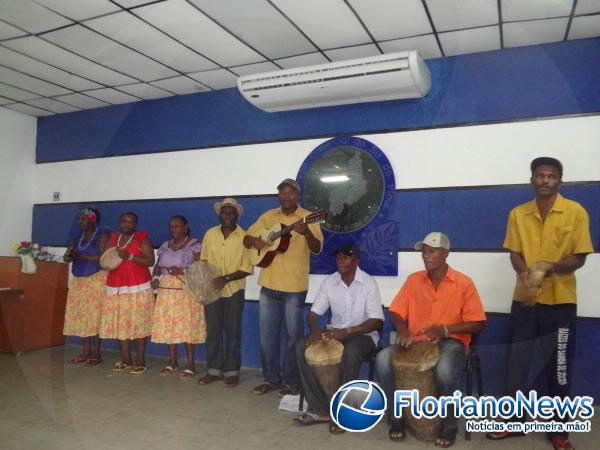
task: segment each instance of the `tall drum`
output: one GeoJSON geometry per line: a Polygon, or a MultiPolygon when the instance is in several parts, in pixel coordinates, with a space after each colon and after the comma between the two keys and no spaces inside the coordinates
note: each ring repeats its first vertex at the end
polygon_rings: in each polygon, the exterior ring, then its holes
{"type": "MultiPolygon", "coordinates": [[[[421,399],[427,396],[437,396],[433,370],[439,359],[439,351],[437,345],[429,341],[415,341],[406,349],[399,346],[393,351],[392,364],[394,368],[396,388],[401,390],[418,389],[421,399]]],[[[408,407],[404,409],[403,415],[409,427],[417,438],[424,441],[434,441],[441,431],[441,418],[437,417],[431,419],[423,418],[418,419],[411,415],[408,407]]]]}
{"type": "Polygon", "coordinates": [[[305,356],[307,361],[314,373],[328,399],[330,399],[339,387],[340,368],[344,347],[342,343],[336,340],[321,340],[315,344],[309,345],[305,351],[305,356]]]}

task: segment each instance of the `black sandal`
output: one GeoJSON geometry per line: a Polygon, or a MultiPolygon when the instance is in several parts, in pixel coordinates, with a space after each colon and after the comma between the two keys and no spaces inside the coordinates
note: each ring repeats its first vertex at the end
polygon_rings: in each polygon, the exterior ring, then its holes
{"type": "Polygon", "coordinates": [[[449,430],[442,430],[436,439],[434,443],[436,447],[448,448],[454,445],[456,437],[457,432],[457,428],[449,430]],[[445,442],[440,442],[440,440],[447,441],[445,442]]]}

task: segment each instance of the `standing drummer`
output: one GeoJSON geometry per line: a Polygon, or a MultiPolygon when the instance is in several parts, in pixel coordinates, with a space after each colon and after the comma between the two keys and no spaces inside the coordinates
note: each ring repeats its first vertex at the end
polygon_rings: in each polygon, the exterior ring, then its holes
{"type": "MultiPolygon", "coordinates": [[[[415,249],[420,251],[425,265],[425,270],[411,274],[393,300],[389,308],[390,315],[397,332],[397,344],[405,348],[415,340],[430,340],[438,345],[440,357],[434,369],[434,377],[439,395],[451,395],[460,387],[460,376],[465,366],[465,356],[471,341],[471,334],[481,331],[485,325],[486,316],[478,293],[472,280],[465,275],[451,268],[446,262],[450,248],[449,238],[441,232],[433,232],[415,244],[415,249]]],[[[395,346],[390,346],[379,352],[376,359],[376,378],[386,393],[390,405],[393,398],[395,379],[391,361],[395,346]]],[[[435,446],[448,447],[454,444],[458,425],[458,420],[452,411],[442,421],[442,428],[435,442],[435,446]]],[[[403,440],[405,436],[404,420],[392,417],[389,438],[393,441],[403,440]]]]}
{"type": "MultiPolygon", "coordinates": [[[[360,248],[353,243],[341,245],[336,253],[337,271],[323,281],[316,296],[307,319],[311,334],[296,344],[296,353],[302,388],[308,404],[308,412],[294,419],[299,424],[308,425],[318,422],[329,422],[329,400],[324,393],[306,359],[305,352],[307,345],[316,343],[323,339],[334,339],[340,341],[344,346],[340,367],[339,386],[358,377],[361,362],[367,360],[376,349],[379,338],[377,330],[382,326],[384,318],[379,289],[376,280],[358,267],[360,260],[360,248]],[[318,317],[324,314],[331,309],[331,322],[326,331],[322,330],[318,322],[318,317]]],[[[343,431],[330,421],[329,432],[336,433],[343,431]]]]}

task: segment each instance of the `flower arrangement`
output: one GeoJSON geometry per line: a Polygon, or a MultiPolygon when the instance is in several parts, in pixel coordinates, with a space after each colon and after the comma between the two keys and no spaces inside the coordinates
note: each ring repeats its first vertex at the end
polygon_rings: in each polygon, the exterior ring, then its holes
{"type": "Polygon", "coordinates": [[[36,259],[45,260],[49,261],[53,259],[53,255],[49,253],[39,244],[28,241],[14,242],[12,246],[15,255],[29,255],[36,259]]]}

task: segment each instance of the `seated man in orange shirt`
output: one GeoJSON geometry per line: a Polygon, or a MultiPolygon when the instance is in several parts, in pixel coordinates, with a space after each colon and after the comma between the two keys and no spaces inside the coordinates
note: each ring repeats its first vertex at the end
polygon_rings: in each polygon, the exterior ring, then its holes
{"type": "MultiPolygon", "coordinates": [[[[391,319],[397,331],[397,344],[406,348],[414,340],[428,339],[438,345],[440,357],[434,371],[434,377],[439,395],[451,395],[460,387],[460,379],[465,363],[465,355],[471,340],[471,334],[481,331],[484,327],[486,318],[478,293],[471,279],[465,275],[452,269],[446,262],[449,253],[450,243],[448,237],[440,232],[432,232],[426,236],[424,240],[415,244],[415,249],[421,251],[425,267],[424,271],[415,272],[409,276],[389,307],[391,319]]],[[[376,360],[376,378],[388,397],[388,405],[392,405],[393,395],[395,388],[394,375],[391,359],[395,346],[389,346],[378,353],[376,360]]],[[[458,424],[457,419],[452,412],[442,422],[442,429],[435,442],[435,446],[448,447],[454,445],[458,424]]],[[[405,438],[404,421],[392,417],[389,438],[394,441],[399,441],[405,438]]]]}

